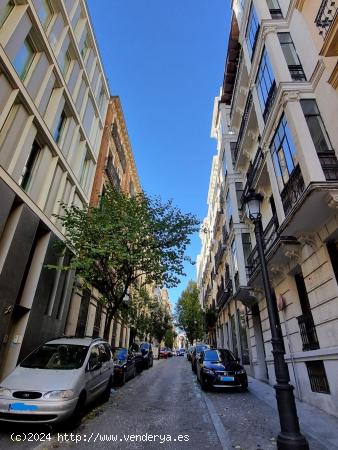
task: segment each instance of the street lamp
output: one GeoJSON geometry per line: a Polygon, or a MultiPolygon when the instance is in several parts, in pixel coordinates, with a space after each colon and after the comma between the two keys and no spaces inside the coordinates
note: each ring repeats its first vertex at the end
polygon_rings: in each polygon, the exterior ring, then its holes
{"type": "Polygon", "coordinates": [[[273,296],[268,274],[267,265],[264,250],[263,231],[260,208],[263,196],[250,189],[244,200],[246,208],[246,213],[253,223],[256,239],[256,244],[260,262],[264,289],[266,299],[271,332],[271,340],[276,380],[275,389],[280,422],[281,430],[277,438],[277,448],[280,450],[308,450],[309,446],[307,440],[300,432],[299,423],[293,390],[294,388],[290,383],[290,378],[288,368],[284,358],[284,351],[283,338],[277,308],[273,296]]]}

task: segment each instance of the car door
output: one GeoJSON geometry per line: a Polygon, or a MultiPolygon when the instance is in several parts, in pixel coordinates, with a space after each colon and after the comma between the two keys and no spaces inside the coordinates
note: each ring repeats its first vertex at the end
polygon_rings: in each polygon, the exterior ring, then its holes
{"type": "Polygon", "coordinates": [[[103,376],[101,372],[102,363],[100,360],[100,354],[99,345],[95,345],[90,349],[90,353],[86,370],[86,385],[87,397],[89,401],[95,398],[101,391],[103,383],[103,376]]]}

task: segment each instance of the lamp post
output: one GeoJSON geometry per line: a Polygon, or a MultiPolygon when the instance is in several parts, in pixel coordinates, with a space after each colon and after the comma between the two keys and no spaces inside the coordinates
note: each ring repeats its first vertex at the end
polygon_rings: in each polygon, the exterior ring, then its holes
{"type": "Polygon", "coordinates": [[[307,440],[300,432],[299,423],[293,390],[294,388],[290,383],[290,378],[288,368],[284,358],[284,352],[283,338],[277,308],[273,296],[268,274],[267,265],[264,250],[263,231],[260,208],[263,197],[251,189],[244,199],[247,214],[253,223],[256,239],[256,244],[260,262],[264,289],[267,305],[271,334],[272,353],[273,353],[276,382],[274,387],[276,392],[276,396],[280,422],[281,430],[277,438],[277,446],[278,450],[308,450],[309,446],[307,440]]]}

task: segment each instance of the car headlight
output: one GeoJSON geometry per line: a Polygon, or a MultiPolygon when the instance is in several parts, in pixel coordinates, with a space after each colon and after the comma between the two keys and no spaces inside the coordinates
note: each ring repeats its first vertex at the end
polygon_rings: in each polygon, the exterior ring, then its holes
{"type": "Polygon", "coordinates": [[[245,374],[247,372],[243,369],[238,371],[235,373],[239,375],[241,374],[245,374]]]}
{"type": "Polygon", "coordinates": [[[71,398],[75,396],[75,395],[74,391],[70,390],[59,390],[57,391],[50,391],[43,395],[43,398],[53,400],[66,400],[71,398]]]}
{"type": "Polygon", "coordinates": [[[212,369],[204,368],[203,367],[203,372],[206,374],[214,375],[214,371],[212,369]]]}
{"type": "Polygon", "coordinates": [[[11,397],[12,391],[4,387],[0,387],[0,397],[11,397]]]}

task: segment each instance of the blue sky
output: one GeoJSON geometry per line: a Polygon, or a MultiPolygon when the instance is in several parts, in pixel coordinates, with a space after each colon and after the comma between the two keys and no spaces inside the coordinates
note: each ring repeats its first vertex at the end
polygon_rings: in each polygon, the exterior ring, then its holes
{"type": "MultiPolygon", "coordinates": [[[[164,199],[172,198],[175,204],[185,212],[193,212],[202,221],[207,211],[206,203],[212,157],[216,149],[216,141],[210,138],[211,121],[214,97],[218,94],[222,83],[227,45],[230,16],[230,0],[88,0],[88,5],[106,74],[112,94],[120,96],[141,183],[147,193],[160,196],[164,199]]],[[[170,300],[174,304],[190,278],[196,279],[196,266],[186,264],[186,276],[178,287],[170,290],[170,300]]],[[[197,233],[192,239],[188,253],[194,261],[200,250],[200,241],[197,233]]]]}

